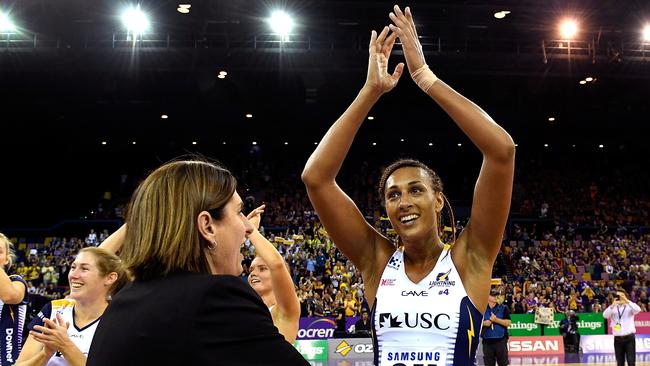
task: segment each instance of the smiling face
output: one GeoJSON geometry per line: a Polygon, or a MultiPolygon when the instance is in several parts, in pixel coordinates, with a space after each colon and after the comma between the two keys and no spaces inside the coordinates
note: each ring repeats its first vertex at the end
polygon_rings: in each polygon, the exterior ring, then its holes
{"type": "Polygon", "coordinates": [[[268,267],[264,260],[257,256],[251,263],[249,276],[248,278],[248,282],[253,289],[261,296],[272,290],[271,279],[271,275],[268,267]]]}
{"type": "Polygon", "coordinates": [[[426,171],[418,167],[404,167],[398,169],[391,174],[386,181],[385,206],[391,224],[400,237],[404,242],[419,241],[428,241],[438,236],[438,217],[443,206],[442,192],[435,192],[432,187],[431,178],[426,171]]]}
{"type": "Polygon", "coordinates": [[[99,297],[100,298],[106,299],[110,286],[114,281],[109,278],[110,275],[102,276],[96,262],[96,257],[92,254],[84,252],[80,252],[72,263],[68,278],[70,285],[70,298],[80,301],[91,301],[99,297]]]}

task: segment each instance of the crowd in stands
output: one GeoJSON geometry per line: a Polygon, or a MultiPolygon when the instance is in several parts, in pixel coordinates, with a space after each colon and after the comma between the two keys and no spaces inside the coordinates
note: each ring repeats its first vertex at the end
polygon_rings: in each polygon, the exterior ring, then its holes
{"type": "MultiPolygon", "coordinates": [[[[505,269],[494,275],[504,277],[503,295],[514,313],[534,312],[538,306],[553,307],[557,312],[576,311],[601,311],[611,302],[613,289],[623,287],[629,294],[629,298],[648,312],[650,273],[650,198],[646,189],[650,184],[647,176],[622,167],[600,176],[592,169],[572,169],[560,166],[545,167],[532,161],[518,170],[513,196],[512,213],[521,221],[511,220],[504,237],[502,253],[505,269]]],[[[367,308],[363,293],[364,289],[360,274],[328,238],[307,198],[298,174],[303,162],[288,162],[281,172],[275,165],[257,162],[236,171],[243,184],[239,187],[247,213],[261,203],[266,204],[261,231],[278,249],[285,259],[293,276],[301,306],[301,316],[330,316],[342,311],[348,316],[360,315],[362,309],[367,308]]],[[[106,229],[98,233],[92,231],[82,238],[49,238],[35,251],[19,250],[19,259],[10,271],[20,274],[28,281],[30,293],[52,298],[64,296],[67,284],[67,273],[74,256],[82,247],[96,245],[110,235],[106,229]]],[[[378,175],[366,162],[354,166],[355,174],[348,174],[349,181],[341,182],[369,222],[389,237],[395,238],[376,192],[378,175]]],[[[114,199],[108,193],[103,204],[123,216],[123,199],[114,199]]],[[[443,240],[451,243],[454,235],[449,217],[445,217],[443,240]]],[[[254,248],[249,245],[244,248],[246,270],[254,255],[254,248]]],[[[128,194],[129,179],[122,175],[120,190],[128,194]]],[[[464,220],[455,222],[457,232],[462,231],[464,220]]],[[[451,202],[458,208],[452,195],[451,202]]]]}

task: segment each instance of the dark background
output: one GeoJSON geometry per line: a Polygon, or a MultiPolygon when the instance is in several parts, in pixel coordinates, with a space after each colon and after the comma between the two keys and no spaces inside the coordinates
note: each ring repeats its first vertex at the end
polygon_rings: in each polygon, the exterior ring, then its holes
{"type": "MultiPolygon", "coordinates": [[[[118,195],[122,173],[134,181],[156,166],[181,154],[198,153],[219,159],[241,176],[255,162],[269,165],[281,175],[299,174],[315,143],[352,100],[365,80],[369,31],[385,26],[393,3],[382,1],[193,1],[190,15],[176,12],[177,1],[141,1],[141,7],[152,14],[152,30],[133,48],[118,19],[122,1],[17,0],[1,2],[0,9],[9,11],[20,28],[20,34],[0,35],[0,168],[0,229],[22,227],[48,227],[63,219],[83,217],[109,191],[118,195]],[[294,13],[298,24],[288,42],[280,44],[263,21],[276,6],[294,13]],[[220,70],[228,71],[227,79],[216,78],[220,70]]],[[[639,43],[642,25],[650,20],[649,1],[505,1],[413,1],[411,5],[429,65],[439,77],[485,109],[518,143],[517,161],[525,166],[531,159],[568,169],[603,163],[603,175],[612,166],[625,166],[648,178],[650,127],[650,44],[639,43]],[[566,42],[558,49],[557,21],[567,14],[577,17],[583,25],[569,56],[566,42]],[[494,19],[494,11],[511,10],[506,19],[494,19]],[[596,81],[580,86],[578,82],[590,75],[596,81]]],[[[399,156],[418,156],[440,171],[454,200],[467,202],[480,164],[480,155],[446,115],[404,75],[397,88],[383,97],[370,113],[376,118],[364,124],[345,168],[352,174],[363,160],[376,168],[399,156]]],[[[391,68],[403,58],[397,45],[391,60],[391,68]]],[[[132,187],[121,187],[127,197],[132,187]]]]}

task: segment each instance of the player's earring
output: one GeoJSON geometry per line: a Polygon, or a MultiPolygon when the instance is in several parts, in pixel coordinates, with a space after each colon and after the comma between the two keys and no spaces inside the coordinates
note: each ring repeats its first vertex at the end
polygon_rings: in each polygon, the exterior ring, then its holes
{"type": "Polygon", "coordinates": [[[208,247],[207,247],[209,251],[212,251],[216,250],[216,249],[218,245],[216,241],[211,242],[213,243],[208,244],[208,247]]]}

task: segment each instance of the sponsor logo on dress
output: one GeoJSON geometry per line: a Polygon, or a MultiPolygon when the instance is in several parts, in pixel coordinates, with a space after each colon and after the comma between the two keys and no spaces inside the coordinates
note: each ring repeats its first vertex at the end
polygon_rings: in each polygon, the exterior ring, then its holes
{"type": "Polygon", "coordinates": [[[428,292],[423,290],[421,291],[407,291],[405,290],[401,292],[401,296],[408,296],[425,297],[429,296],[428,292]]]}
{"type": "Polygon", "coordinates": [[[394,286],[396,281],[396,279],[382,279],[381,282],[380,286],[394,286]]]}
{"type": "Polygon", "coordinates": [[[399,269],[401,265],[402,261],[398,258],[394,256],[392,256],[387,265],[390,268],[395,269],[399,269]]]}
{"type": "Polygon", "coordinates": [[[400,314],[384,313],[379,313],[379,328],[413,328],[428,329],[435,328],[441,330],[446,330],[450,328],[451,318],[448,314],[442,313],[437,314],[425,313],[404,313],[400,314]]]}

